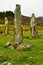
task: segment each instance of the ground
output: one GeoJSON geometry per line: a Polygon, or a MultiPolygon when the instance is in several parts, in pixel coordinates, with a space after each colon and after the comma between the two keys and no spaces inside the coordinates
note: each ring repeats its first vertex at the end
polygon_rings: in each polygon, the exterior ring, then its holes
{"type": "MultiPolygon", "coordinates": [[[[39,35],[38,33],[39,37],[31,39],[29,39],[30,34],[28,28],[29,30],[29,26],[25,25],[21,26],[23,27],[23,43],[26,43],[27,45],[27,43],[32,45],[33,46],[32,49],[25,51],[19,51],[15,49],[12,50],[12,49],[4,47],[5,44],[9,41],[13,41],[14,35],[13,29],[11,29],[13,26],[11,28],[11,25],[9,30],[10,30],[9,33],[11,34],[7,35],[0,34],[0,55],[3,55],[3,58],[0,58],[0,64],[3,62],[7,61],[12,63],[12,65],[43,65],[43,27],[38,27],[39,35]]],[[[0,27],[5,27],[2,25],[0,25],[0,27]]],[[[1,28],[0,28],[1,31],[3,29],[1,28]]]]}

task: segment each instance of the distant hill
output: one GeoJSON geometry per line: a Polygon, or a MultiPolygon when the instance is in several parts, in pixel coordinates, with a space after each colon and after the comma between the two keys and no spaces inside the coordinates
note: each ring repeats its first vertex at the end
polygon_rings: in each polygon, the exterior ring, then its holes
{"type": "Polygon", "coordinates": [[[43,27],[43,17],[38,17],[37,16],[36,21],[38,25],[42,25],[43,27]]]}
{"type": "MultiPolygon", "coordinates": [[[[11,11],[7,11],[5,12],[0,12],[0,24],[4,24],[5,22],[4,17],[6,16],[8,19],[10,24],[13,24],[14,18],[14,13],[11,11]]],[[[30,24],[30,21],[31,17],[22,15],[22,24],[30,24]]],[[[37,17],[36,19],[37,25],[43,26],[43,17],[37,17]]]]}
{"type": "MultiPolygon", "coordinates": [[[[31,17],[23,16],[22,14],[22,24],[29,24],[30,22],[31,17]]],[[[43,27],[43,17],[37,17],[36,19],[37,25],[42,25],[43,27]]]]}
{"type": "Polygon", "coordinates": [[[29,17],[22,15],[22,24],[29,24],[30,22],[30,17],[29,17]]]}

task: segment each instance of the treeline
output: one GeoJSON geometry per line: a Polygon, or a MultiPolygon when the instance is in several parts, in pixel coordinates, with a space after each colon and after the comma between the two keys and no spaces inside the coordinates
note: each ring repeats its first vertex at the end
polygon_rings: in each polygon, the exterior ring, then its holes
{"type": "Polygon", "coordinates": [[[4,12],[0,12],[0,23],[4,23],[4,17],[7,17],[9,21],[13,21],[14,15],[15,14],[11,11],[5,11],[7,12],[2,11],[4,12]]]}

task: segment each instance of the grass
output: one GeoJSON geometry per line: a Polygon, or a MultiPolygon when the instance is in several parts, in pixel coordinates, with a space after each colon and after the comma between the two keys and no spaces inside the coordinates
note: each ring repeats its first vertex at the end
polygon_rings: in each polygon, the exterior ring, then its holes
{"type": "Polygon", "coordinates": [[[36,38],[31,40],[29,38],[27,38],[27,36],[30,36],[29,29],[28,32],[26,31],[24,29],[27,29],[28,27],[27,26],[23,26],[23,29],[24,31],[23,31],[23,36],[24,38],[23,38],[23,43],[27,43],[33,45],[32,49],[30,51],[18,51],[16,49],[13,50],[9,48],[6,48],[4,47],[5,43],[7,43],[8,41],[13,41],[13,38],[14,38],[14,32],[13,31],[11,31],[11,29],[10,29],[10,34],[9,35],[2,35],[2,34],[0,34],[0,54],[4,56],[2,58],[0,58],[0,64],[3,62],[7,61],[12,63],[12,65],[43,65],[43,30],[41,30],[42,29],[41,27],[38,27],[39,29],[38,30],[39,30],[39,36],[40,36],[40,38],[36,38]],[[25,37],[26,37],[26,38],[25,37]]]}

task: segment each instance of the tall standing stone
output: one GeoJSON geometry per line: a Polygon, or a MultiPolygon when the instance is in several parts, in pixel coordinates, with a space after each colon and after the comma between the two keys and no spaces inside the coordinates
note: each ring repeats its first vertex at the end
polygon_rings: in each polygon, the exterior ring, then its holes
{"type": "Polygon", "coordinates": [[[33,13],[31,17],[30,26],[30,32],[32,36],[37,36],[38,32],[37,28],[36,21],[34,13],[33,13]]]}
{"type": "Polygon", "coordinates": [[[7,17],[5,17],[5,33],[6,35],[9,34],[9,25],[7,17]]]}
{"type": "Polygon", "coordinates": [[[13,40],[15,41],[11,42],[9,42],[4,46],[6,47],[10,46],[10,48],[14,49],[14,48],[18,50],[23,50],[27,49],[27,50],[31,48],[31,45],[22,43],[23,39],[23,30],[21,25],[22,17],[21,12],[21,8],[19,4],[16,4],[16,8],[14,14],[15,14],[14,21],[14,39],[13,40]]]}
{"type": "Polygon", "coordinates": [[[21,11],[21,6],[18,4],[16,4],[16,8],[14,14],[15,14],[14,21],[14,34],[15,32],[14,41],[14,46],[16,47],[20,44],[22,43],[22,32],[21,21],[22,21],[21,18],[22,18],[21,11]]]}

